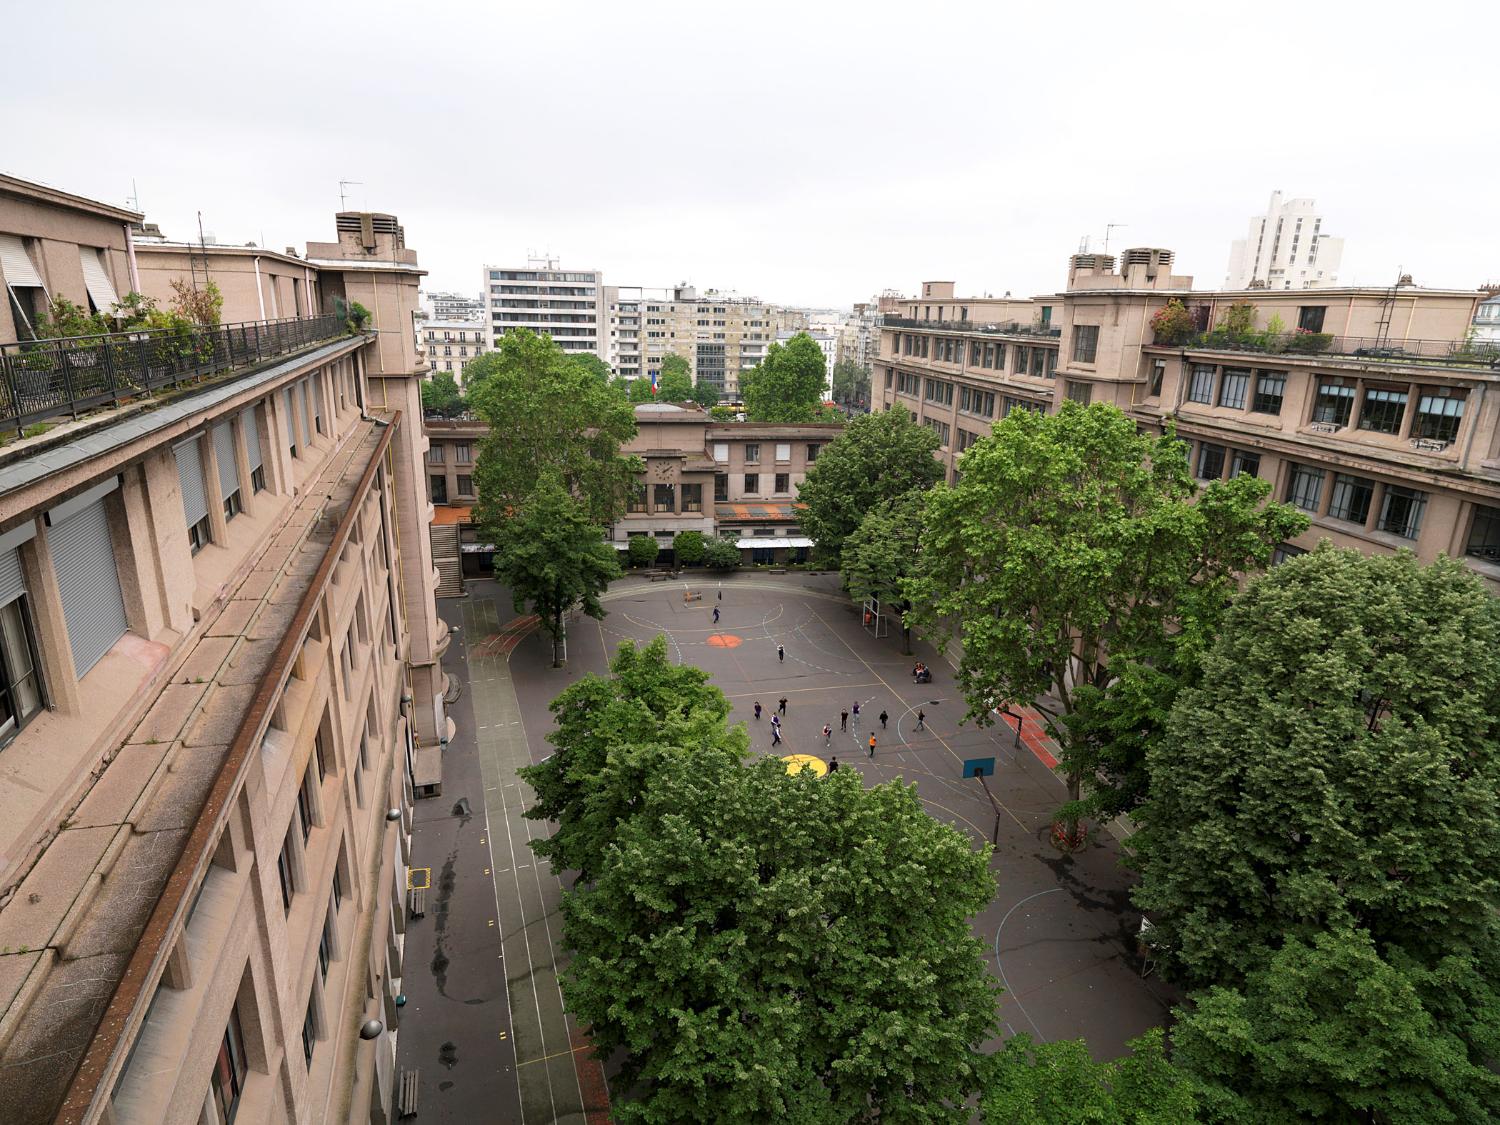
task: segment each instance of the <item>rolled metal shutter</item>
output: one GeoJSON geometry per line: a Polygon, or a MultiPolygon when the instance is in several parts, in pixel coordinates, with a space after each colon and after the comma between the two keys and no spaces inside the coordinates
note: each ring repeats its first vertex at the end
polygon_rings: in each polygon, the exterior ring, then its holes
{"type": "Polygon", "coordinates": [[[203,476],[199,439],[195,438],[175,447],[173,451],[176,458],[185,515],[188,527],[194,526],[207,515],[207,492],[203,476]]]}
{"type": "Polygon", "coordinates": [[[309,378],[312,390],[313,413],[315,428],[320,434],[324,432],[322,424],[324,403],[322,389],[322,381],[317,375],[309,378]]]}
{"type": "Polygon", "coordinates": [[[242,426],[247,450],[247,458],[251,471],[261,468],[263,463],[255,408],[252,406],[241,413],[242,426]]]}
{"type": "Polygon", "coordinates": [[[76,675],[83,677],[128,629],[104,500],[83,509],[51,529],[49,540],[63,611],[73,653],[76,675]]]}
{"type": "Polygon", "coordinates": [[[24,286],[46,289],[25,248],[24,242],[18,235],[0,234],[0,269],[8,286],[24,286]]]}
{"type": "Polygon", "coordinates": [[[17,548],[0,552],[0,606],[6,605],[26,593],[19,556],[17,548]]]}
{"type": "Polygon", "coordinates": [[[298,392],[295,396],[297,400],[304,446],[310,446],[312,439],[310,427],[307,379],[303,379],[297,386],[298,392]]]}
{"type": "Polygon", "coordinates": [[[220,499],[226,499],[240,488],[240,484],[231,423],[226,421],[214,427],[212,434],[218,467],[220,487],[220,499]]]}
{"type": "Polygon", "coordinates": [[[113,285],[105,269],[101,251],[91,247],[80,246],[79,250],[81,266],[87,291],[98,312],[106,313],[119,301],[113,285]]]}
{"type": "Polygon", "coordinates": [[[293,410],[293,398],[292,389],[289,387],[283,390],[283,409],[289,449],[295,451],[298,443],[296,419],[293,410]]]}

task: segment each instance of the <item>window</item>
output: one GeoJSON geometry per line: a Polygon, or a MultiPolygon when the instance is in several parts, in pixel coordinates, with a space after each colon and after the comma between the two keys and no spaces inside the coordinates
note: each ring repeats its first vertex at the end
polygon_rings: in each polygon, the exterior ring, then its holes
{"type": "Polygon", "coordinates": [[[1230,474],[1231,478],[1243,475],[1258,476],[1261,458],[1260,454],[1254,452],[1235,450],[1232,457],[1230,474]]]}
{"type": "Polygon", "coordinates": [[[1450,443],[1456,439],[1465,404],[1465,391],[1449,388],[1436,388],[1420,395],[1413,430],[1413,438],[1450,443]]]}
{"type": "Polygon", "coordinates": [[[1347,426],[1350,418],[1355,392],[1355,386],[1344,384],[1341,379],[1330,377],[1320,379],[1312,416],[1312,422],[1341,428],[1347,426]]]}
{"type": "Polygon", "coordinates": [[[1277,566],[1291,558],[1308,553],[1305,548],[1286,543],[1281,543],[1274,549],[1271,561],[1271,566],[1277,566]]]}
{"type": "Polygon", "coordinates": [[[310,994],[301,1032],[301,1038],[306,1066],[310,1069],[317,1038],[314,1016],[313,998],[310,994]]]}
{"type": "Polygon", "coordinates": [[[427,455],[427,459],[430,464],[435,464],[440,465],[444,463],[444,447],[442,443],[435,443],[430,446],[427,455]]]}
{"type": "Polygon", "coordinates": [[[675,485],[658,483],[654,485],[653,500],[653,511],[660,513],[672,513],[675,509],[675,485]]]}
{"type": "Polygon", "coordinates": [[[1286,500],[1298,508],[1311,513],[1317,513],[1320,504],[1322,487],[1325,475],[1323,470],[1297,464],[1292,467],[1286,500]]]}
{"type": "Polygon", "coordinates": [[[631,489],[627,501],[627,511],[633,513],[645,513],[647,509],[647,486],[643,483],[635,483],[631,489]]]}
{"type": "Polygon", "coordinates": [[[1408,539],[1414,539],[1418,536],[1427,499],[1427,493],[1402,486],[1388,485],[1385,489],[1379,518],[1377,524],[1377,529],[1408,539]]]}
{"type": "Polygon", "coordinates": [[[1092,384],[1086,382],[1074,380],[1066,380],[1066,395],[1068,399],[1086,406],[1091,402],[1092,384]]]}
{"type": "Polygon", "coordinates": [[[1049,349],[1039,348],[1033,348],[1031,358],[1031,376],[1039,378],[1052,378],[1053,374],[1057,353],[1049,349]]]}
{"type": "Polygon", "coordinates": [[[1205,404],[1211,404],[1213,400],[1213,393],[1216,371],[1215,366],[1198,364],[1193,366],[1191,373],[1187,397],[1188,401],[1205,404]]]}
{"type": "Polygon", "coordinates": [[[1323,330],[1326,306],[1303,306],[1299,308],[1298,329],[1320,334],[1323,330]]]}
{"type": "Polygon", "coordinates": [[[686,512],[701,512],[703,507],[702,496],[702,483],[683,483],[682,488],[682,502],[681,511],[686,512]]]}
{"type": "Polygon", "coordinates": [[[431,497],[434,504],[448,504],[448,499],[446,477],[441,475],[430,475],[431,497]]]}
{"type": "Polygon", "coordinates": [[[472,448],[469,442],[455,444],[454,449],[456,462],[463,464],[472,463],[472,448]]]}
{"type": "Polygon", "coordinates": [[[791,459],[791,443],[777,443],[775,447],[775,458],[777,462],[789,462],[791,459]]]}
{"type": "Polygon", "coordinates": [[[716,473],[714,477],[714,500],[717,502],[727,502],[729,498],[728,493],[728,474],[724,473],[716,473]]]}
{"type": "Polygon", "coordinates": [[[1154,360],[1147,397],[1159,397],[1162,393],[1166,367],[1166,362],[1162,360],[1154,360]]]}
{"type": "Polygon", "coordinates": [[[301,825],[301,831],[304,842],[309,838],[313,823],[311,789],[314,782],[310,772],[305,772],[298,789],[296,800],[298,814],[301,825]]]}
{"type": "Polygon", "coordinates": [[[1475,504],[1471,528],[1466,547],[1466,554],[1475,557],[1491,561],[1500,561],[1500,508],[1475,504]]]}
{"type": "Polygon", "coordinates": [[[744,459],[746,464],[757,464],[760,460],[760,445],[757,443],[747,443],[744,447],[744,459]]]}
{"type": "Polygon", "coordinates": [[[809,443],[806,447],[806,461],[810,464],[816,461],[818,453],[820,449],[820,445],[816,443],[809,443]]]}
{"type": "Polygon", "coordinates": [[[729,459],[729,447],[727,442],[715,442],[713,445],[713,458],[715,462],[722,463],[727,463],[729,459]]]}
{"type": "Polygon", "coordinates": [[[1218,406],[1234,409],[1244,409],[1248,395],[1250,374],[1248,369],[1226,367],[1223,372],[1219,390],[1218,406]]]}
{"type": "Polygon", "coordinates": [[[285,911],[289,912],[295,889],[292,878],[291,855],[291,837],[289,832],[278,855],[277,865],[279,884],[285,911]]]}
{"type": "Polygon", "coordinates": [[[333,915],[331,913],[325,917],[318,946],[318,959],[321,980],[326,982],[329,966],[332,956],[332,948],[333,944],[331,929],[333,921],[333,915]]]}
{"type": "Polygon", "coordinates": [[[463,497],[473,497],[475,494],[473,484],[473,479],[471,475],[458,474],[456,483],[458,494],[463,497]]]}
{"type": "Polygon", "coordinates": [[[1219,480],[1223,475],[1225,460],[1225,447],[1207,443],[1200,444],[1197,476],[1201,480],[1219,480]]]}
{"type": "Polygon", "coordinates": [[[1408,399],[1408,391],[1402,388],[1371,386],[1366,387],[1360,413],[1359,428],[1379,433],[1400,434],[1408,399]]]}
{"type": "MultiPolygon", "coordinates": [[[[27,600],[24,592],[0,608],[0,744],[9,741],[42,709],[43,701],[39,676],[36,666],[36,647],[27,607],[27,600]]],[[[12,550],[5,558],[0,558],[0,573],[14,567],[12,591],[20,585],[19,561],[12,550]]]]}
{"type": "Polygon", "coordinates": [[[758,493],[759,489],[759,473],[746,473],[744,476],[744,492],[751,495],[758,493]]]}
{"type": "Polygon", "coordinates": [[[1028,374],[1030,359],[1030,347],[1017,345],[1014,349],[1014,374],[1028,374]]]}
{"type": "Polygon", "coordinates": [[[1254,397],[1251,408],[1253,412],[1279,415],[1284,397],[1285,383],[1285,373],[1262,371],[1257,373],[1254,397]]]}
{"type": "Polygon", "coordinates": [[[248,1071],[241,1024],[237,1003],[231,1012],[210,1078],[210,1100],[215,1114],[215,1125],[229,1125],[234,1120],[248,1071]]]}
{"type": "Polygon", "coordinates": [[[995,409],[995,393],[967,387],[961,387],[960,410],[988,417],[993,417],[995,409]]]}
{"type": "Polygon", "coordinates": [[[1043,405],[1008,396],[1004,400],[1004,416],[1008,416],[1015,411],[1028,411],[1040,413],[1045,412],[1043,405]]]}
{"type": "Polygon", "coordinates": [[[1095,362],[1099,330],[1099,325],[1075,325],[1073,332],[1073,353],[1072,358],[1074,362],[1091,364],[1095,362]]]}
{"type": "Polygon", "coordinates": [[[774,476],[774,494],[787,494],[790,490],[790,474],[786,473],[776,473],[774,476]]]}
{"type": "Polygon", "coordinates": [[[1375,484],[1369,480],[1342,473],[1335,473],[1328,515],[1332,518],[1364,525],[1368,517],[1375,484]]]}

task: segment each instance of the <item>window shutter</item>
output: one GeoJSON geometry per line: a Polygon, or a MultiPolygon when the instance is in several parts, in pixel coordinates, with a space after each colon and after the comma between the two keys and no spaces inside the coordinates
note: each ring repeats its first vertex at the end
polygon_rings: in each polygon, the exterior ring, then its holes
{"type": "Polygon", "coordinates": [[[323,414],[323,399],[321,379],[313,375],[309,380],[312,390],[313,416],[315,420],[315,428],[319,433],[323,432],[322,422],[323,414]]]}
{"type": "Polygon", "coordinates": [[[19,235],[0,234],[0,271],[3,271],[5,283],[9,286],[25,286],[45,289],[42,279],[36,270],[19,235]]]}
{"type": "Polygon", "coordinates": [[[118,303],[118,298],[113,285],[104,266],[101,251],[91,247],[79,246],[80,261],[87,290],[97,312],[107,313],[111,307],[118,303]]]}
{"type": "Polygon", "coordinates": [[[207,515],[207,495],[202,469],[202,461],[198,438],[175,446],[173,452],[176,459],[187,526],[192,528],[207,515]]]}
{"type": "Polygon", "coordinates": [[[0,606],[6,605],[26,593],[19,557],[19,551],[14,548],[0,552],[0,606]]]}
{"type": "Polygon", "coordinates": [[[232,424],[226,421],[215,426],[212,432],[217,462],[220,485],[220,499],[226,499],[240,488],[233,436],[232,424]]]}
{"type": "Polygon", "coordinates": [[[289,449],[295,449],[298,444],[297,427],[296,420],[293,410],[293,399],[292,388],[288,387],[283,390],[283,411],[289,449]]]}
{"type": "Polygon", "coordinates": [[[123,634],[127,627],[124,606],[110,535],[105,503],[101,499],[53,527],[49,539],[63,612],[72,648],[76,674],[83,677],[123,634]]]}
{"type": "Polygon", "coordinates": [[[261,468],[263,464],[255,409],[252,405],[240,414],[247,451],[247,459],[252,472],[256,469],[261,468]]]}
{"type": "Polygon", "coordinates": [[[296,406],[302,438],[302,443],[305,447],[311,444],[310,425],[308,415],[309,411],[307,393],[307,384],[305,379],[293,387],[293,396],[296,406]]]}

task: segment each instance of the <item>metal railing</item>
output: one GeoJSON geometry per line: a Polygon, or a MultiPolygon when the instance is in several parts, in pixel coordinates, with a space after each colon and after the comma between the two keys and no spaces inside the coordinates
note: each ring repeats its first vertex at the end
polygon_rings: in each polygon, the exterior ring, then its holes
{"type": "Polygon", "coordinates": [[[998,323],[978,322],[967,320],[934,320],[906,318],[885,315],[880,328],[904,328],[937,331],[952,331],[972,333],[1025,335],[1055,338],[1060,336],[1061,328],[1049,325],[1023,324],[1014,321],[998,323]]]}
{"type": "Polygon", "coordinates": [[[1458,340],[1398,340],[1313,333],[1253,334],[1237,339],[1212,330],[1191,335],[1181,342],[1158,344],[1164,347],[1248,352],[1260,354],[1298,356],[1322,355],[1396,363],[1432,364],[1500,368],[1500,343],[1458,340]]]}
{"type": "Polygon", "coordinates": [[[79,337],[38,340],[0,345],[0,426],[22,433],[28,425],[65,415],[76,416],[81,412],[172,387],[294,351],[346,333],[345,321],[329,315],[168,330],[148,330],[79,337]]]}

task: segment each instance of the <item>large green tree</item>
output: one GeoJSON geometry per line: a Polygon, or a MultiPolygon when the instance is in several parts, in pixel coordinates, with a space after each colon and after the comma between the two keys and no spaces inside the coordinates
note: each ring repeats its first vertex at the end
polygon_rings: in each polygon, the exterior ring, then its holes
{"type": "Polygon", "coordinates": [[[576,607],[597,620],[605,615],[598,595],[621,573],[615,552],[579,501],[565,489],[556,471],[548,471],[496,529],[494,541],[495,576],[511,589],[516,612],[533,611],[553,643],[554,667],[561,666],[566,614],[576,607]]]}
{"type": "Polygon", "coordinates": [[[452,372],[441,372],[433,374],[421,383],[421,397],[424,414],[442,418],[452,418],[461,413],[465,406],[462,393],[452,372]]]}
{"type": "Polygon", "coordinates": [[[874,509],[911,491],[928,489],[943,476],[943,468],[934,458],[939,438],[930,428],[912,422],[908,413],[899,409],[855,417],[835,439],[822,448],[798,490],[801,527],[815,540],[819,552],[838,561],[846,539],[874,509]]]}
{"type": "Polygon", "coordinates": [[[1037,708],[1060,746],[1070,801],[1063,813],[1071,840],[1077,817],[1097,810],[1080,802],[1085,778],[1099,786],[1099,740],[1082,736],[1069,720],[1101,703],[1136,663],[1163,665],[1176,647],[1210,634],[1242,575],[1266,565],[1276,544],[1306,528],[1306,517],[1284,505],[1267,502],[1270,484],[1251,475],[1211,483],[1200,493],[1189,470],[1185,444],[1170,435],[1148,436],[1112,404],[1082,406],[1068,400],[1055,415],[1014,411],[963,456],[959,484],[934,488],[927,496],[919,561],[906,586],[914,621],[942,645],[961,637],[960,683],[968,704],[967,717],[984,726],[993,720],[993,707],[1013,702],[1037,708]]]}
{"type": "Polygon", "coordinates": [[[593,352],[576,352],[567,354],[573,365],[586,373],[599,382],[606,384],[610,382],[613,373],[608,364],[593,352]]]}
{"type": "Polygon", "coordinates": [[[910,630],[904,615],[910,607],[901,583],[910,574],[919,550],[923,501],[921,493],[914,490],[896,499],[883,502],[869,513],[843,544],[841,567],[845,584],[853,598],[862,603],[872,597],[880,600],[882,613],[898,613],[903,641],[902,653],[911,654],[910,630]]]}
{"type": "Polygon", "coordinates": [[[832,392],[834,400],[848,406],[869,403],[871,398],[871,372],[868,366],[849,359],[842,359],[835,363],[832,373],[832,392]]]}
{"type": "Polygon", "coordinates": [[[1132,1054],[1118,1060],[1096,1063],[1082,1039],[1035,1044],[1024,1034],[1009,1037],[999,1051],[985,1060],[981,1111],[986,1125],[1193,1125],[1197,1120],[1193,1085],[1166,1057],[1163,1033],[1157,1028],[1131,1043],[1132,1054]]]}
{"type": "Polygon", "coordinates": [[[719,403],[720,393],[718,386],[708,381],[700,379],[692,386],[691,400],[706,409],[711,409],[719,403]]]}
{"type": "Polygon", "coordinates": [[[470,408],[488,424],[491,431],[482,444],[475,470],[478,499],[473,517],[487,540],[492,543],[511,512],[521,506],[545,473],[554,472],[597,525],[607,524],[623,514],[627,490],[640,468],[639,460],[618,452],[636,433],[633,412],[619,394],[562,350],[551,338],[517,328],[505,334],[496,352],[480,357],[469,394],[470,408]]]}
{"type": "Polygon", "coordinates": [[[549,861],[555,874],[575,869],[587,877],[597,870],[615,838],[619,825],[640,799],[646,772],[663,746],[679,753],[718,755],[738,762],[747,752],[748,740],[742,726],[725,728],[731,705],[702,669],[672,662],[665,637],[659,636],[644,646],[622,643],[611,662],[609,676],[589,674],[556,697],[550,706],[558,724],[548,739],[556,749],[545,761],[518,771],[536,792],[528,817],[558,824],[552,837],[531,840],[533,851],[549,861]]]}
{"type": "Polygon", "coordinates": [[[995,988],[968,920],[994,893],[988,853],[924,812],[913,789],[894,783],[866,789],[853,771],[791,777],[774,757],[744,767],[725,755],[660,752],[629,817],[622,820],[591,884],[580,884],[563,898],[564,939],[573,957],[562,987],[570,1011],[589,1028],[596,1051],[623,1054],[615,1114],[622,1123],[723,1122],[967,1122],[978,1081],[979,1047],[996,1031],[995,988]]]}
{"type": "Polygon", "coordinates": [[[690,368],[686,359],[674,353],[669,353],[663,357],[658,378],[657,396],[660,401],[681,403],[692,400],[693,387],[690,368]]]}
{"type": "Polygon", "coordinates": [[[783,343],[772,343],[763,361],[754,368],[740,373],[740,385],[748,421],[761,423],[810,422],[820,420],[824,416],[823,401],[827,375],[826,360],[820,348],[804,331],[783,343]]]}

